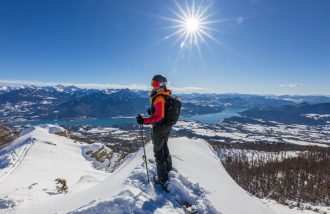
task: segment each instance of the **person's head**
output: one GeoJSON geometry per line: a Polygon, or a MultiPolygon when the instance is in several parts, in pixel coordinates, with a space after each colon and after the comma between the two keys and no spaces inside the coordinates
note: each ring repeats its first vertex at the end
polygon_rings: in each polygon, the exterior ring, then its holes
{"type": "Polygon", "coordinates": [[[152,79],[151,84],[153,88],[153,90],[161,88],[166,89],[167,80],[166,77],[165,77],[161,75],[155,75],[152,79]]]}

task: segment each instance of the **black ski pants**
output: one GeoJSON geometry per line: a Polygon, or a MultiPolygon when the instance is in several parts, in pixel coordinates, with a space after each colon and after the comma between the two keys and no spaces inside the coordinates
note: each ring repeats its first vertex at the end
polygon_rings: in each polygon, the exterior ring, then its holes
{"type": "Polygon", "coordinates": [[[168,173],[172,168],[172,162],[167,143],[172,128],[171,126],[161,125],[155,125],[152,130],[152,135],[153,149],[156,162],[157,172],[158,178],[161,183],[165,183],[168,179],[168,173]]]}

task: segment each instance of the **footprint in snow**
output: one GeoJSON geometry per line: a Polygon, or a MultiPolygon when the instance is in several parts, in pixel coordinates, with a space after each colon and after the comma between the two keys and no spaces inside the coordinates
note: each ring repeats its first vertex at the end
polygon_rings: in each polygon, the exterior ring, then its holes
{"type": "Polygon", "coordinates": [[[150,181],[149,185],[148,182],[147,175],[144,162],[142,163],[133,170],[125,182],[125,190],[113,197],[104,201],[99,201],[85,207],[79,209],[70,213],[116,213],[120,214],[133,213],[141,213],[145,214],[160,213],[180,213],[184,214],[186,212],[180,202],[187,202],[197,208],[198,213],[219,213],[211,204],[206,197],[207,192],[197,183],[192,182],[182,174],[176,170],[170,172],[171,192],[167,193],[160,186],[153,183],[152,177],[156,175],[156,166],[154,161],[148,161],[150,181]]]}

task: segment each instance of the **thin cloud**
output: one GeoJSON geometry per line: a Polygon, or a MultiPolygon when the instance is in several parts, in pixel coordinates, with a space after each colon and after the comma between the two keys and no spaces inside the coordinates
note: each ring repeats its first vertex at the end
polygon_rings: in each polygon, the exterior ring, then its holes
{"type": "Polygon", "coordinates": [[[244,17],[240,16],[241,17],[237,17],[236,22],[238,24],[242,24],[244,21],[245,20],[244,17]]]}
{"type": "Polygon", "coordinates": [[[301,83],[290,83],[288,84],[284,84],[280,85],[280,87],[295,88],[303,87],[305,85],[301,83]]]}
{"type": "Polygon", "coordinates": [[[46,86],[53,86],[57,85],[70,86],[75,86],[80,88],[84,88],[103,89],[107,89],[109,88],[116,89],[126,88],[130,89],[147,90],[148,87],[144,85],[136,84],[127,85],[113,84],[106,84],[86,83],[67,83],[49,82],[45,82],[26,80],[0,80],[0,83],[16,85],[27,85],[46,86]]]}
{"type": "Polygon", "coordinates": [[[209,89],[198,87],[169,87],[174,91],[176,92],[174,93],[189,93],[200,92],[198,93],[204,92],[208,92],[209,90],[209,89]]]}
{"type": "MultiPolygon", "coordinates": [[[[44,82],[28,80],[0,80],[0,84],[9,85],[13,85],[20,86],[25,85],[46,86],[53,86],[57,85],[70,86],[75,86],[80,88],[93,89],[122,89],[126,88],[132,90],[150,90],[151,87],[147,85],[139,84],[128,84],[130,85],[122,84],[108,84],[86,83],[68,83],[48,82],[44,82]]],[[[209,91],[205,88],[197,87],[171,87],[171,84],[169,87],[176,93],[187,93],[202,92],[209,91]]]]}

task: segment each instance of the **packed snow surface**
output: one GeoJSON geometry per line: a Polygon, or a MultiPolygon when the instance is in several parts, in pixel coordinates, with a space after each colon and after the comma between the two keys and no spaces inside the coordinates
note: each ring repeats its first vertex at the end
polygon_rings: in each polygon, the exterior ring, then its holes
{"type": "MultiPolygon", "coordinates": [[[[31,131],[22,136],[4,149],[0,151],[1,164],[0,169],[0,213],[93,213],[184,213],[179,201],[186,201],[192,204],[202,213],[219,213],[228,214],[255,213],[266,214],[275,213],[272,209],[263,204],[260,200],[250,195],[236,184],[226,172],[217,156],[207,143],[202,140],[183,138],[173,138],[169,140],[169,148],[172,155],[174,170],[170,172],[171,186],[171,192],[167,193],[152,182],[148,184],[144,162],[141,157],[143,153],[142,149],[131,155],[112,173],[107,173],[94,169],[91,162],[87,160],[82,153],[83,148],[87,145],[75,143],[70,139],[52,134],[47,127],[36,127],[31,131]],[[68,188],[68,193],[57,193],[54,184],[55,178],[63,178],[67,180],[68,188]]],[[[150,177],[151,181],[156,172],[151,142],[146,147],[150,177]]]]}
{"type": "MultiPolygon", "coordinates": [[[[18,212],[20,207],[26,204],[31,205],[43,200],[50,199],[57,195],[55,179],[59,178],[65,179],[69,188],[69,194],[89,187],[98,183],[106,178],[107,173],[95,169],[90,162],[86,160],[82,153],[82,148],[87,145],[75,143],[71,140],[67,138],[53,134],[64,130],[63,128],[54,126],[42,125],[44,126],[32,127],[27,129],[22,132],[20,137],[4,148],[0,152],[0,200],[7,205],[11,204],[11,211],[15,213],[18,212]]],[[[4,211],[0,204],[0,213],[4,211]]]]}

